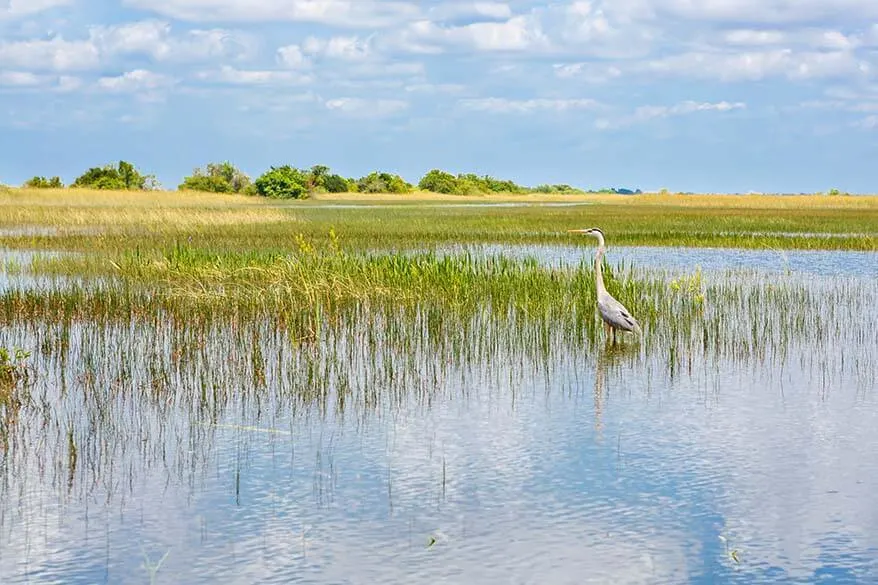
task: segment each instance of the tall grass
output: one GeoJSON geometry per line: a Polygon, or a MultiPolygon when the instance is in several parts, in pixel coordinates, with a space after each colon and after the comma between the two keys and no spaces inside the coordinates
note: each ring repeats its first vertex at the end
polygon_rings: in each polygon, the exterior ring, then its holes
{"type": "MultiPolygon", "coordinates": [[[[563,196],[582,205],[558,207],[516,207],[444,206],[401,195],[394,200],[349,196],[345,202],[368,203],[372,206],[328,207],[322,201],[278,202],[248,196],[181,193],[124,193],[22,190],[0,195],[0,245],[109,252],[120,249],[166,247],[181,239],[215,250],[295,250],[294,234],[321,240],[334,227],[351,249],[375,248],[388,249],[411,248],[460,242],[535,242],[580,244],[583,240],[564,233],[567,228],[597,225],[605,229],[614,245],[710,246],[878,250],[878,197],[725,196],[563,196]]],[[[478,203],[483,199],[459,198],[455,201],[478,203]]]]}

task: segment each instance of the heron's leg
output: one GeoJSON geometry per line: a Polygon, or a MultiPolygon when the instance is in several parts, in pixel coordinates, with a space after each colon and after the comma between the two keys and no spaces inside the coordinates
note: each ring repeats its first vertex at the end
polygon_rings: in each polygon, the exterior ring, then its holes
{"type": "Polygon", "coordinates": [[[617,343],[616,332],[616,328],[615,328],[611,326],[612,333],[612,337],[613,345],[615,346],[617,343]]]}

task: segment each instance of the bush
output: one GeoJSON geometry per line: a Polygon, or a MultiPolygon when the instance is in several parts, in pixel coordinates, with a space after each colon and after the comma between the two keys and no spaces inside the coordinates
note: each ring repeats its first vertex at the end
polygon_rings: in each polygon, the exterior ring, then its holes
{"type": "Polygon", "coordinates": [[[158,188],[158,184],[153,175],[143,175],[130,163],[120,160],[117,166],[109,164],[103,167],[94,167],[90,168],[73,182],[72,187],[81,187],[97,189],[120,190],[146,190],[158,188]]]}
{"type": "Polygon", "coordinates": [[[382,172],[373,172],[357,181],[357,191],[365,193],[408,193],[414,190],[414,187],[403,179],[398,175],[382,172]]]}
{"type": "Polygon", "coordinates": [[[272,167],[255,180],[256,192],[260,195],[273,198],[286,199],[298,199],[308,196],[308,177],[298,169],[287,165],[272,167]]]}
{"type": "Polygon", "coordinates": [[[422,177],[418,184],[419,189],[439,193],[451,194],[458,193],[458,180],[450,173],[437,169],[432,169],[422,177]]]}
{"type": "Polygon", "coordinates": [[[351,191],[351,186],[348,180],[337,174],[329,174],[324,179],[323,186],[327,192],[334,193],[343,193],[351,191]]]}
{"type": "Polygon", "coordinates": [[[40,189],[57,188],[63,188],[64,186],[61,180],[58,176],[54,176],[48,179],[42,176],[34,176],[23,184],[23,187],[28,188],[40,189]]]}
{"type": "Polygon", "coordinates": [[[184,178],[178,189],[183,190],[202,191],[218,193],[246,193],[251,191],[251,182],[249,177],[229,162],[225,161],[221,163],[209,163],[204,170],[198,168],[194,169],[193,175],[184,178]]]}

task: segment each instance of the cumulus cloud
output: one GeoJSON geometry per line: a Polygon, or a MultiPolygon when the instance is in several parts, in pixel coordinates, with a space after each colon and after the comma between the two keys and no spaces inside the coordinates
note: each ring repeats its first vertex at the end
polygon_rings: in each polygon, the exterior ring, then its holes
{"type": "Polygon", "coordinates": [[[878,5],[870,0],[838,0],[834,2],[826,2],[822,0],[625,0],[620,0],[615,5],[616,10],[623,11],[633,17],[658,19],[663,18],[675,18],[698,22],[784,24],[823,22],[857,22],[864,18],[873,18],[878,16],[878,5]]]}
{"type": "Polygon", "coordinates": [[[472,51],[495,52],[499,51],[571,53],[601,56],[624,56],[643,53],[655,35],[652,25],[632,22],[624,17],[618,18],[610,11],[604,9],[602,4],[580,0],[570,3],[543,3],[519,14],[507,13],[501,8],[492,8],[493,21],[479,21],[458,25],[445,24],[438,18],[425,18],[412,22],[400,32],[393,35],[391,42],[401,50],[425,53],[472,51]]]}
{"type": "Polygon", "coordinates": [[[200,71],[196,73],[196,78],[203,81],[234,85],[298,85],[309,84],[314,80],[311,76],[294,71],[280,70],[256,70],[240,69],[227,65],[215,70],[200,71]]]}
{"type": "Polygon", "coordinates": [[[403,50],[419,53],[440,53],[448,51],[521,51],[545,48],[549,45],[548,39],[534,20],[526,16],[517,16],[502,22],[478,22],[460,26],[444,26],[429,20],[422,20],[412,23],[390,42],[403,50]]]}
{"type": "Polygon", "coordinates": [[[5,42],[0,43],[0,63],[5,67],[33,70],[44,70],[67,71],[94,69],[100,62],[100,55],[96,46],[88,41],[68,41],[59,36],[48,40],[36,40],[5,42]]]}
{"type": "Polygon", "coordinates": [[[492,97],[488,98],[473,98],[460,100],[458,103],[463,109],[501,114],[530,113],[541,111],[553,111],[557,112],[587,109],[595,109],[601,105],[593,99],[554,99],[540,98],[520,100],[492,97]]]}
{"type": "Polygon", "coordinates": [[[0,42],[0,66],[36,70],[77,71],[96,69],[115,58],[130,55],[144,55],[156,61],[185,62],[203,61],[220,58],[236,58],[250,54],[253,42],[247,37],[219,29],[207,30],[191,30],[179,35],[173,35],[169,24],[162,21],[149,20],[110,26],[94,26],[89,29],[87,38],[70,41],[59,35],[43,39],[0,42]]]}
{"type": "Polygon", "coordinates": [[[554,64],[553,69],[557,77],[567,79],[576,79],[590,83],[604,83],[618,78],[623,75],[623,71],[618,66],[599,63],[581,63],[554,64]]]}
{"type": "Polygon", "coordinates": [[[511,18],[513,14],[512,10],[508,3],[489,1],[475,1],[471,2],[445,2],[433,7],[428,10],[427,15],[431,20],[479,19],[492,19],[503,20],[511,18]]]}
{"type": "Polygon", "coordinates": [[[144,10],[148,10],[176,19],[194,22],[263,22],[292,21],[307,22],[338,26],[360,28],[389,26],[416,15],[419,11],[416,3],[391,0],[125,0],[125,4],[144,10]]]}
{"type": "Polygon", "coordinates": [[[847,77],[869,74],[873,69],[868,62],[847,51],[834,51],[830,52],[816,51],[799,52],[786,48],[758,51],[726,52],[711,51],[682,53],[651,61],[646,64],[646,69],[659,74],[717,80],[726,82],[757,81],[771,77],[783,77],[793,80],[800,80],[820,78],[847,77]]]}
{"type": "Polygon", "coordinates": [[[326,39],[310,36],[305,39],[302,47],[303,51],[310,55],[349,61],[362,61],[374,56],[370,38],[362,38],[355,36],[337,36],[326,39]]]}
{"type": "Polygon", "coordinates": [[[141,69],[137,69],[118,76],[112,77],[102,77],[96,82],[99,88],[107,91],[127,93],[132,92],[148,92],[168,88],[175,84],[175,80],[168,76],[141,69]]]}
{"type": "Polygon", "coordinates": [[[387,117],[401,112],[407,109],[409,105],[407,101],[394,99],[367,99],[355,97],[343,97],[328,100],[324,103],[326,109],[352,117],[379,118],[387,117]]]}
{"type": "Polygon", "coordinates": [[[35,14],[53,8],[71,5],[74,0],[7,0],[7,2],[0,2],[0,21],[6,18],[17,18],[35,14]]]}
{"type": "Polygon", "coordinates": [[[13,86],[24,87],[42,85],[45,81],[45,77],[37,75],[31,72],[23,71],[0,71],[0,86],[13,86]]]}
{"type": "Polygon", "coordinates": [[[253,41],[248,37],[222,29],[200,30],[196,28],[174,37],[169,23],[158,20],[145,20],[143,21],[113,26],[93,27],[90,32],[90,40],[105,54],[140,54],[149,56],[158,61],[196,61],[224,57],[237,57],[247,55],[253,51],[253,41]]]}
{"type": "Polygon", "coordinates": [[[691,100],[687,100],[671,106],[665,106],[649,105],[636,108],[633,114],[616,119],[600,118],[595,123],[596,128],[603,130],[625,127],[655,119],[672,117],[702,112],[727,112],[746,108],[746,104],[742,102],[730,102],[726,101],[714,102],[699,102],[691,100]]]}
{"type": "Polygon", "coordinates": [[[286,67],[294,69],[301,69],[310,67],[311,63],[310,59],[305,55],[302,49],[299,45],[294,44],[280,47],[277,51],[277,61],[286,67]]]}

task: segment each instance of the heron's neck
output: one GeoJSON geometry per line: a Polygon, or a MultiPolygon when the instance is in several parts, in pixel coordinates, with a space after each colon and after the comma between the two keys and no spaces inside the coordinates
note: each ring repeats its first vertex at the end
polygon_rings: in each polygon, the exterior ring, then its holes
{"type": "Polygon", "coordinates": [[[605,252],[605,248],[602,241],[595,257],[595,265],[596,289],[599,296],[602,293],[606,293],[602,272],[602,258],[605,252]]]}

